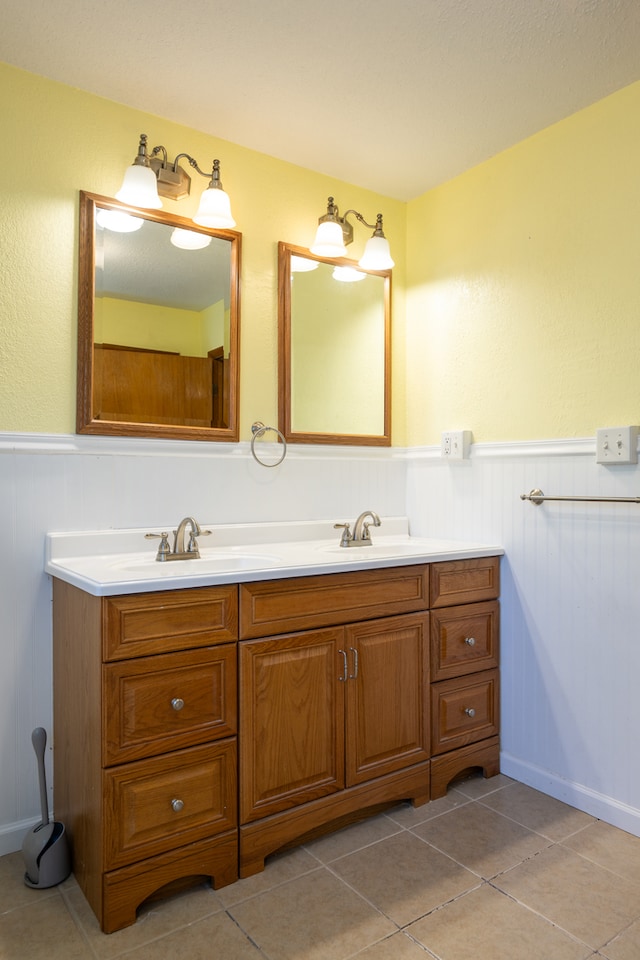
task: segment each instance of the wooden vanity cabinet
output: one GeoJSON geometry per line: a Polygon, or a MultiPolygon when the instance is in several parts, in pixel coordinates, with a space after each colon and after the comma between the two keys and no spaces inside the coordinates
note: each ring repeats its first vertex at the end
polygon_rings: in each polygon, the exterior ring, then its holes
{"type": "Polygon", "coordinates": [[[487,777],[499,772],[499,558],[493,557],[112,597],[95,597],[54,577],[54,810],[65,824],[72,844],[74,875],[106,933],[134,923],[138,905],[159,889],[195,875],[211,877],[215,888],[261,871],[268,854],[404,799],[419,805],[444,794],[450,781],[470,767],[481,767],[487,777]]]}
{"type": "Polygon", "coordinates": [[[210,876],[216,888],[237,880],[237,587],[211,587],[104,598],[93,596],[54,578],[54,806],[56,817],[64,822],[71,841],[74,875],[106,933],[133,923],[140,903],[165,885],[196,875],[210,876]]]}
{"type": "Polygon", "coordinates": [[[432,563],[431,575],[431,800],[445,796],[450,781],[470,767],[482,767],[486,777],[499,773],[499,557],[432,563]]]}

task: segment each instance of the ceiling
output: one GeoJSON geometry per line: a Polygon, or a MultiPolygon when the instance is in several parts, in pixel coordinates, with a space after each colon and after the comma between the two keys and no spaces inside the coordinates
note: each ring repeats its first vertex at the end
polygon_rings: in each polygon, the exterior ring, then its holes
{"type": "Polygon", "coordinates": [[[640,0],[306,0],[154,0],[113,0],[93,4],[82,0],[3,0],[0,36],[0,60],[238,144],[400,200],[415,197],[540,130],[640,78],[640,0]]]}

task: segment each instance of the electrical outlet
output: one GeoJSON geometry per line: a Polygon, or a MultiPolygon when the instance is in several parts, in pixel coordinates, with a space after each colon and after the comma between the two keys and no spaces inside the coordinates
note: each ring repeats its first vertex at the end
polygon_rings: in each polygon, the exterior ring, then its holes
{"type": "Polygon", "coordinates": [[[471,441],[471,431],[467,430],[462,430],[458,431],[446,431],[441,434],[441,456],[445,459],[450,460],[461,460],[469,458],[469,449],[471,441]]]}
{"type": "Polygon", "coordinates": [[[637,449],[638,426],[625,426],[623,427],[597,429],[596,437],[596,457],[597,463],[610,465],[615,464],[630,464],[638,462],[637,449]]]}

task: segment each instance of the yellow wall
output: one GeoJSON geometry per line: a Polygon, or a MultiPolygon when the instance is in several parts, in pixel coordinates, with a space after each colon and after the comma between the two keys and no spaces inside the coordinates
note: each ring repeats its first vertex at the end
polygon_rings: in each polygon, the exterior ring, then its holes
{"type": "MultiPolygon", "coordinates": [[[[402,301],[406,205],[169,122],[0,64],[0,128],[5,149],[5,174],[0,180],[0,431],[51,433],[75,432],[75,402],[78,192],[82,189],[112,197],[120,187],[125,167],[134,159],[140,132],[148,133],[150,144],[164,143],[171,157],[185,150],[207,168],[215,156],[221,160],[222,181],[231,198],[237,228],[242,234],[241,351],[240,433],[243,440],[251,437],[250,424],[257,419],[269,424],[277,422],[277,241],[309,246],[330,194],[343,210],[355,206],[372,222],[378,210],[384,213],[385,231],[392,245],[398,293],[394,308],[398,315],[394,336],[398,383],[402,381],[404,327],[402,301]]],[[[165,208],[190,216],[207,181],[194,173],[194,194],[178,203],[164,200],[165,208]]],[[[348,253],[360,257],[369,232],[356,225],[354,244],[348,253]]],[[[404,403],[399,402],[396,432],[402,438],[404,403]]]]}
{"type": "MultiPolygon", "coordinates": [[[[334,195],[341,208],[356,207],[369,217],[382,210],[396,265],[393,280],[393,444],[436,444],[443,429],[470,428],[476,441],[592,436],[597,427],[640,422],[637,360],[640,355],[640,125],[640,83],[631,86],[539,134],[407,205],[0,64],[0,126],[7,149],[7,173],[0,180],[0,431],[71,433],[75,430],[75,389],[78,190],[113,195],[119,188],[125,166],[134,158],[140,131],[167,147],[170,156],[187,150],[204,166],[216,155],[222,160],[222,178],[243,236],[240,437],[248,440],[252,421],[277,422],[277,241],[308,246],[328,195],[334,195]]],[[[190,216],[195,210],[199,189],[190,198],[164,206],[190,216]]],[[[359,226],[349,255],[357,259],[368,236],[359,226]]]]}
{"type": "Polygon", "coordinates": [[[597,427],[640,423],[640,87],[639,82],[527,140],[409,204],[407,242],[407,390],[410,400],[407,418],[407,443],[414,445],[438,443],[441,430],[469,428],[477,441],[594,436],[597,427]]]}
{"type": "Polygon", "coordinates": [[[224,300],[201,312],[109,297],[98,297],[95,302],[94,319],[94,341],[179,353],[183,355],[206,357],[209,349],[224,345],[224,300]],[[213,317],[217,317],[215,339],[208,339],[213,317]]]}

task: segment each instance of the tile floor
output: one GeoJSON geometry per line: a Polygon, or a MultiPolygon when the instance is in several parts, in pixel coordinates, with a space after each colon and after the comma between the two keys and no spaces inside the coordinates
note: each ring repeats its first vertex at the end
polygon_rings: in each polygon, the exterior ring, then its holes
{"type": "Polygon", "coordinates": [[[263,873],[215,892],[206,884],[141,910],[135,926],[104,936],[73,878],[50,890],[34,891],[23,886],[23,859],[18,853],[0,858],[0,960],[170,960],[348,960],[578,960],[638,960],[640,956],[640,840],[501,775],[492,779],[473,778],[452,786],[446,797],[416,810],[407,804],[271,859],[263,873]]]}

